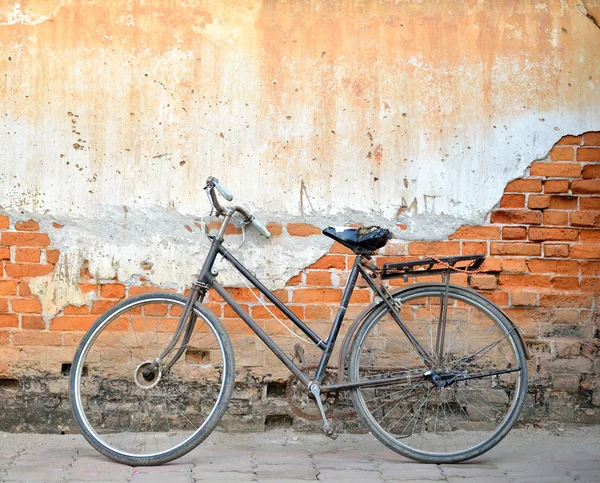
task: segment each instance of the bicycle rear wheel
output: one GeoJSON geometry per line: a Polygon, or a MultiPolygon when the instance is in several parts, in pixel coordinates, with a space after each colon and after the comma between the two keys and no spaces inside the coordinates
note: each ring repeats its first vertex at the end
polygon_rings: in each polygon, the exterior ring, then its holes
{"type": "Polygon", "coordinates": [[[486,452],[503,438],[517,419],[524,402],[527,390],[527,369],[524,348],[514,327],[495,305],[473,291],[453,286],[449,286],[444,335],[442,349],[438,343],[438,327],[446,288],[444,284],[420,285],[394,296],[400,304],[399,313],[403,322],[431,356],[430,360],[421,357],[383,303],[367,318],[359,329],[350,349],[348,372],[349,381],[356,382],[396,377],[395,383],[374,387],[360,387],[351,391],[353,403],[361,418],[379,440],[391,449],[409,458],[423,462],[444,463],[464,461],[486,452]]]}
{"type": "Polygon", "coordinates": [[[233,350],[228,336],[219,320],[208,310],[201,306],[194,307],[193,314],[196,318],[194,329],[184,352],[168,370],[167,365],[173,358],[181,344],[182,339],[150,375],[143,375],[143,369],[160,355],[172,339],[186,302],[183,297],[166,293],[155,293],[142,295],[125,300],[100,317],[84,337],[75,355],[70,376],[71,404],[75,418],[85,438],[101,453],[119,462],[132,465],[158,465],[175,459],[190,451],[204,440],[216,426],[224,414],[232,394],[235,372],[233,350]]]}

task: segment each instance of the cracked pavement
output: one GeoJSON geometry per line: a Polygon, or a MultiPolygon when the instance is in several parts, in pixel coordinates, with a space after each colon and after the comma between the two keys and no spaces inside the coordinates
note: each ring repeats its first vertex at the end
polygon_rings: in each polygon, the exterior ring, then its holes
{"type": "Polygon", "coordinates": [[[54,482],[58,481],[105,482],[183,482],[188,483],[206,481],[271,481],[292,482],[309,481],[372,482],[525,483],[562,483],[566,482],[589,483],[600,481],[600,426],[587,426],[554,431],[531,429],[515,429],[495,449],[469,462],[451,465],[432,465],[416,463],[397,455],[380,444],[369,434],[342,434],[335,442],[319,434],[309,434],[280,429],[261,433],[230,433],[216,432],[191,453],[169,464],[156,467],[131,467],[113,462],[99,454],[79,435],[49,435],[0,433],[0,482],[54,482]]]}

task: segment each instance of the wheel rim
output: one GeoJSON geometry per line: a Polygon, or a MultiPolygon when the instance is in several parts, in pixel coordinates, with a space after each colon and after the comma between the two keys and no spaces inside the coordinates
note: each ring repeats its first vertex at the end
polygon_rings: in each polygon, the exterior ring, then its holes
{"type": "Polygon", "coordinates": [[[92,331],[83,348],[74,375],[73,392],[80,425],[106,450],[123,456],[142,459],[174,453],[186,445],[209,424],[225,391],[225,380],[229,370],[222,341],[210,319],[195,311],[197,318],[187,349],[169,370],[164,371],[180,343],[154,371],[150,379],[146,379],[142,373],[143,369],[160,354],[172,338],[184,305],[183,299],[158,297],[133,302],[112,313],[92,331]]]}
{"type": "MultiPolygon", "coordinates": [[[[357,336],[357,347],[350,365],[350,377],[357,380],[398,375],[425,376],[410,382],[389,387],[355,390],[353,396],[365,421],[384,444],[414,459],[465,459],[484,452],[500,440],[516,419],[524,396],[522,379],[526,371],[514,339],[510,335],[511,325],[501,323],[498,317],[474,298],[451,292],[448,307],[444,350],[438,359],[424,363],[386,310],[381,310],[357,336]],[[498,372],[503,369],[520,367],[521,371],[456,382],[444,386],[443,378],[450,379],[486,371],[498,372]],[[462,356],[478,354],[473,360],[466,360],[462,356]]],[[[438,290],[404,295],[400,310],[401,318],[430,353],[435,353],[440,303],[444,291],[438,290]]]]}

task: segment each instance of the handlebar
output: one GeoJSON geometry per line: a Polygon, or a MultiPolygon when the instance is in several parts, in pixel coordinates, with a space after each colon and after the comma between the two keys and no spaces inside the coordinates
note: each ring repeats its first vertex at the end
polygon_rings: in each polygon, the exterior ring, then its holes
{"type": "Polygon", "coordinates": [[[217,216],[223,216],[226,218],[224,223],[228,223],[231,216],[236,212],[240,213],[244,218],[243,225],[251,224],[256,228],[259,233],[267,239],[271,237],[271,234],[264,224],[258,221],[256,218],[241,207],[237,206],[223,207],[218,200],[214,191],[215,189],[228,201],[232,201],[233,197],[227,189],[220,183],[218,179],[210,175],[207,179],[207,183],[204,189],[206,190],[213,209],[217,212],[217,216]]]}

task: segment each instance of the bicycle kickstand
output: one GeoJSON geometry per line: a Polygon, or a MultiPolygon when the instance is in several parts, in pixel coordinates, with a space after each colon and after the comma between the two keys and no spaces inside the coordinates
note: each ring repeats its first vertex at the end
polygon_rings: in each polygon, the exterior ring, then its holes
{"type": "Polygon", "coordinates": [[[326,416],[322,403],[320,396],[321,394],[319,385],[315,383],[311,383],[309,386],[309,391],[314,397],[316,403],[320,412],[323,422],[322,430],[325,435],[333,439],[337,439],[338,435],[334,433],[333,426],[329,422],[326,416]]]}

